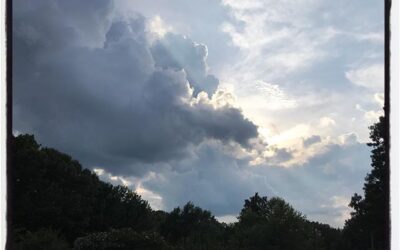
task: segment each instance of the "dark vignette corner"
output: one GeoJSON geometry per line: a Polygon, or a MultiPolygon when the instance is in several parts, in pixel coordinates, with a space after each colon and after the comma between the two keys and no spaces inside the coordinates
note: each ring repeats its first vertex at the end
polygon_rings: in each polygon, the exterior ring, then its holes
{"type": "MultiPolygon", "coordinates": [[[[387,200],[390,202],[390,166],[390,104],[391,106],[390,99],[390,39],[391,35],[390,28],[391,1],[392,0],[385,0],[384,5],[384,26],[385,24],[384,32],[385,36],[384,41],[384,59],[385,70],[384,79],[384,101],[385,125],[385,136],[387,139],[385,140],[386,154],[386,159],[389,170],[387,173],[388,176],[386,176],[389,181],[387,183],[387,190],[389,190],[385,195],[387,200]]],[[[390,204],[387,203],[387,208],[385,209],[386,219],[385,217],[386,230],[385,234],[387,238],[385,242],[387,243],[386,249],[390,249],[391,235],[391,229],[390,222],[391,224],[390,208],[390,204]]]]}
{"type": "Polygon", "coordinates": [[[11,223],[12,214],[12,210],[10,208],[10,199],[12,199],[9,194],[10,186],[9,177],[10,179],[10,170],[12,165],[11,158],[12,160],[11,153],[12,127],[12,105],[13,101],[12,90],[12,30],[12,0],[5,0],[5,11],[6,37],[6,121],[7,125],[6,126],[7,132],[6,143],[7,147],[6,152],[6,165],[7,187],[6,195],[7,199],[6,221],[7,228],[6,249],[12,249],[10,238],[11,236],[9,231],[11,223]]]}

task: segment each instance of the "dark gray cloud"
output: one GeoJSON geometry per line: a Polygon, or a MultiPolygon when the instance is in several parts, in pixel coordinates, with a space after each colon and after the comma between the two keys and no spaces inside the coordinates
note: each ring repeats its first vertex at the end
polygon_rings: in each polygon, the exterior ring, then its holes
{"type": "MultiPolygon", "coordinates": [[[[57,0],[52,1],[46,0],[39,0],[34,2],[28,1],[13,1],[13,36],[22,39],[31,46],[37,49],[29,52],[51,53],[60,48],[73,44],[88,47],[100,46],[104,40],[104,33],[109,27],[112,18],[114,6],[114,2],[109,0],[101,0],[97,1],[91,0],[85,1],[73,0],[69,1],[57,0]],[[44,49],[46,51],[39,50],[39,48],[44,49]]],[[[18,40],[13,42],[19,42],[18,40]]]]}
{"type": "Polygon", "coordinates": [[[275,158],[280,162],[284,162],[289,160],[293,158],[293,156],[289,149],[281,148],[283,149],[277,149],[275,153],[277,154],[273,157],[275,158]]]}
{"type": "Polygon", "coordinates": [[[303,139],[303,144],[305,147],[309,147],[311,145],[316,143],[321,142],[321,137],[317,135],[314,135],[305,139],[303,139]]]}
{"type": "Polygon", "coordinates": [[[246,147],[250,138],[257,137],[257,127],[243,116],[240,110],[229,106],[215,107],[210,99],[199,102],[192,102],[193,97],[190,88],[194,88],[197,92],[203,90],[213,93],[219,80],[207,74],[205,61],[207,48],[203,45],[197,45],[188,39],[175,35],[168,36],[153,47],[146,38],[145,19],[139,15],[128,19],[116,18],[112,19],[112,1],[89,1],[84,3],[59,1],[41,1],[37,6],[25,1],[15,1],[18,8],[14,8],[14,17],[13,36],[14,40],[13,60],[14,129],[23,132],[34,133],[44,145],[53,147],[73,155],[87,166],[101,166],[111,172],[125,175],[143,173],[161,164],[154,164],[184,158],[188,153],[188,149],[206,139],[214,139],[226,142],[234,141],[246,147]],[[162,50],[154,48],[163,44],[162,50]]]}

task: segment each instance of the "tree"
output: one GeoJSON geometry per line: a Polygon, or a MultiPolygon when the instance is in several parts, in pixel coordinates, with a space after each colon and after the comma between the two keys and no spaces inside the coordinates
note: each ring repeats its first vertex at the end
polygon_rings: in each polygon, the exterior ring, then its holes
{"type": "Polygon", "coordinates": [[[328,250],[343,250],[344,248],[342,238],[341,230],[333,228],[326,224],[322,224],[317,222],[308,222],[308,226],[312,231],[311,239],[310,237],[312,247],[309,249],[328,250]]]}
{"type": "Polygon", "coordinates": [[[387,160],[387,138],[385,129],[387,120],[383,117],[380,117],[379,122],[370,127],[370,137],[371,141],[367,145],[372,148],[371,155],[371,164],[372,168],[371,172],[367,174],[363,188],[364,192],[364,198],[360,195],[356,193],[352,198],[349,206],[354,209],[349,220],[347,220],[344,230],[345,236],[348,242],[348,246],[352,249],[371,249],[378,250],[389,249],[389,243],[387,239],[387,235],[389,231],[389,168],[387,160]]]}
{"type": "Polygon", "coordinates": [[[242,247],[249,247],[252,249],[278,249],[283,250],[288,249],[310,249],[310,243],[309,239],[311,234],[311,229],[303,215],[297,211],[282,199],[277,197],[272,198],[268,200],[267,197],[260,197],[257,192],[254,196],[246,200],[243,208],[240,214],[236,230],[236,236],[237,242],[233,243],[242,247]]]}
{"type": "Polygon", "coordinates": [[[60,233],[64,234],[67,240],[71,241],[78,235],[82,234],[90,229],[91,217],[93,213],[93,202],[96,195],[97,188],[100,183],[97,176],[88,170],[83,170],[79,163],[69,156],[52,149],[40,147],[32,135],[21,135],[13,139],[12,144],[12,158],[13,165],[10,169],[10,180],[11,194],[9,202],[13,217],[10,218],[13,228],[25,228],[31,231],[36,231],[42,228],[51,228],[60,230],[60,233]]]}
{"type": "Polygon", "coordinates": [[[177,207],[167,215],[164,222],[161,226],[161,232],[172,244],[181,246],[185,249],[218,249],[218,240],[222,235],[223,228],[209,211],[201,209],[200,207],[195,206],[189,201],[183,208],[177,207]]]}

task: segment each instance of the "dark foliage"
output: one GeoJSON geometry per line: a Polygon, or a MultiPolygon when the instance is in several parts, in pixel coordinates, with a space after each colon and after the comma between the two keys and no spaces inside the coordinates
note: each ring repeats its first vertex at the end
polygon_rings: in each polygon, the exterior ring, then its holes
{"type": "Polygon", "coordinates": [[[172,244],[177,245],[185,249],[221,249],[222,247],[220,243],[223,236],[224,227],[218,222],[210,212],[195,206],[189,202],[182,209],[178,207],[168,214],[164,222],[161,227],[161,234],[165,236],[172,244]]]}
{"type": "Polygon", "coordinates": [[[155,249],[164,250],[173,249],[169,247],[162,237],[160,237],[157,233],[151,232],[145,232],[139,233],[133,230],[134,229],[126,228],[128,229],[112,230],[109,232],[105,232],[93,233],[87,236],[79,238],[75,241],[73,250],[129,250],[133,249],[140,250],[150,250],[155,249]]]}
{"type": "Polygon", "coordinates": [[[332,229],[330,226],[307,221],[303,215],[295,210],[287,203],[282,199],[274,197],[268,200],[267,197],[260,197],[256,192],[256,195],[245,201],[245,205],[240,214],[239,221],[235,227],[235,235],[231,244],[239,247],[239,249],[278,249],[282,250],[297,249],[339,249],[340,235],[340,230],[332,229]],[[332,243],[330,240],[336,240],[332,243]]]}
{"type": "Polygon", "coordinates": [[[17,242],[14,247],[14,249],[19,250],[40,250],[44,249],[49,250],[66,250],[70,249],[68,244],[62,236],[60,236],[59,232],[49,229],[41,229],[35,232],[25,231],[14,232],[18,237],[17,242]]]}
{"type": "Polygon", "coordinates": [[[31,135],[20,135],[13,140],[12,147],[13,166],[10,170],[10,205],[12,212],[12,229],[23,229],[31,231],[36,231],[42,228],[48,228],[57,229],[71,243],[78,237],[90,232],[103,231],[113,228],[129,227],[139,231],[151,229],[153,225],[152,212],[147,202],[143,200],[135,193],[125,187],[111,185],[100,181],[96,175],[87,169],[83,169],[77,161],[72,160],[69,156],[52,149],[40,147],[31,135]]]}

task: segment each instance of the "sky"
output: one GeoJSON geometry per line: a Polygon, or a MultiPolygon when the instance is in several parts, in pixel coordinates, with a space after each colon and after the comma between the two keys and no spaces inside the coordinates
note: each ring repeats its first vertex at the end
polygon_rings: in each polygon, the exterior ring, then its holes
{"type": "Polygon", "coordinates": [[[32,1],[16,0],[13,4],[13,134],[31,133],[43,146],[53,147],[72,156],[107,182],[129,186],[149,202],[152,208],[169,211],[189,201],[212,212],[219,221],[234,222],[245,200],[256,192],[267,197],[280,196],[309,218],[341,228],[351,211],[347,206],[354,192],[362,193],[364,178],[370,169],[370,152],[367,146],[370,126],[383,114],[384,38],[383,1],[366,0],[336,1],[304,0],[202,0],[198,1],[178,0],[87,0],[43,0],[32,1]]]}

